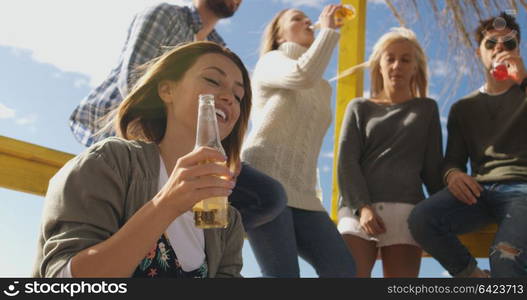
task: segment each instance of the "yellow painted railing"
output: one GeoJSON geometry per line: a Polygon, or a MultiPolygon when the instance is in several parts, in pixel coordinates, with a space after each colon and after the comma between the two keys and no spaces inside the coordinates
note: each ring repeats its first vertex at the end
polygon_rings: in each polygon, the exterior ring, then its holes
{"type": "MultiPolygon", "coordinates": [[[[365,44],[366,22],[366,10],[367,0],[342,0],[342,4],[351,4],[356,8],[357,15],[354,19],[340,29],[341,33],[338,52],[338,74],[342,74],[346,70],[365,61],[365,44]]],[[[353,99],[362,96],[363,90],[363,72],[361,71],[352,75],[343,77],[338,80],[336,86],[336,110],[334,119],[335,123],[333,157],[334,156],[332,177],[333,181],[332,188],[331,218],[335,221],[337,220],[338,190],[337,178],[338,146],[341,125],[345,110],[349,102],[353,99]]]]}
{"type": "MultiPolygon", "coordinates": [[[[341,37],[339,45],[338,68],[338,75],[349,68],[365,61],[365,48],[366,16],[367,0],[341,0],[342,4],[352,4],[356,9],[357,13],[357,17],[341,29],[341,37]]],[[[338,198],[339,194],[337,180],[338,142],[342,120],[347,105],[353,99],[362,96],[363,90],[363,72],[356,72],[355,74],[341,78],[337,82],[334,143],[334,150],[332,196],[331,209],[330,214],[333,221],[337,222],[338,198]]],[[[477,232],[460,236],[462,243],[466,245],[471,253],[476,257],[488,257],[488,251],[497,228],[496,225],[491,225],[477,232]]]]}
{"type": "Polygon", "coordinates": [[[497,230],[497,224],[492,224],[478,231],[472,233],[461,235],[459,237],[462,243],[467,246],[469,250],[474,257],[489,257],[489,249],[491,245],[497,230]]]}
{"type": "Polygon", "coordinates": [[[63,152],[46,148],[3,136],[0,136],[0,187],[38,195],[45,195],[49,179],[74,155],[63,152]]]}

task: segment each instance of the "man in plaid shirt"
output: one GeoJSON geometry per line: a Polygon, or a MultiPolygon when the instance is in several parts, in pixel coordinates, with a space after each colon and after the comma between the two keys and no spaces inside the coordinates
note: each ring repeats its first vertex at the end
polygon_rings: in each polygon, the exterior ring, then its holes
{"type": "MultiPolygon", "coordinates": [[[[220,19],[231,17],[237,10],[243,0],[193,0],[193,5],[190,7],[164,3],[150,7],[135,16],[129,28],[125,44],[121,53],[117,67],[112,70],[108,78],[96,88],[79,104],[70,117],[70,127],[76,139],[87,147],[107,137],[116,135],[113,129],[101,131],[107,124],[108,120],[103,118],[115,108],[127,95],[134,83],[134,69],[139,66],[159,56],[171,47],[183,42],[187,42],[195,40],[208,40],[224,45],[224,41],[214,28],[220,19]]],[[[246,231],[247,230],[268,222],[278,215],[286,205],[286,198],[285,191],[279,182],[244,163],[238,170],[237,184],[228,200],[240,211],[246,231]]]]}
{"type": "Polygon", "coordinates": [[[194,0],[194,6],[190,7],[175,5],[164,3],[148,8],[135,16],[129,28],[125,44],[121,53],[117,67],[112,70],[108,78],[85,98],[74,111],[70,118],[70,126],[76,139],[85,146],[89,146],[109,136],[114,136],[115,132],[99,132],[106,124],[101,118],[108,114],[112,109],[116,108],[129,91],[133,84],[134,68],[143,64],[159,56],[171,47],[183,42],[206,39],[224,45],[224,41],[214,28],[219,19],[232,16],[242,0],[194,0]]]}

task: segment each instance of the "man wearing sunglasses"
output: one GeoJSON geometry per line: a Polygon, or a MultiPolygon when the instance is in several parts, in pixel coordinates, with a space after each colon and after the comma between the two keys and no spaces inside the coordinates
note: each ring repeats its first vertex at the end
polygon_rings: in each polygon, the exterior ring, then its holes
{"type": "Polygon", "coordinates": [[[411,231],[416,241],[441,264],[453,277],[488,277],[487,273],[478,268],[476,260],[460,242],[456,235],[471,232],[493,222],[499,225],[493,244],[489,250],[491,277],[512,277],[527,276],[527,100],[526,96],[527,74],[519,49],[520,37],[520,28],[513,17],[503,13],[498,17],[482,21],[476,31],[477,53],[485,70],[486,82],[481,88],[455,103],[451,108],[448,121],[448,139],[444,165],[444,180],[447,187],[416,206],[408,220],[411,231]],[[493,66],[497,64],[503,64],[509,77],[496,79],[493,75],[493,66]],[[468,176],[466,164],[469,159],[472,175],[468,176]]]}

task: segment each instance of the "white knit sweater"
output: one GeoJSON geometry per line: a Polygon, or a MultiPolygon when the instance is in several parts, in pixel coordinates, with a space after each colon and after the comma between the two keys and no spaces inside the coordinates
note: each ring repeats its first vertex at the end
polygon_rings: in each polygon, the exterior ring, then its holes
{"type": "Polygon", "coordinates": [[[271,51],[262,56],[256,65],[252,78],[253,94],[252,128],[244,147],[242,158],[252,166],[278,180],[284,185],[288,199],[288,206],[308,210],[325,211],[315,192],[317,162],[324,136],[331,122],[332,116],[330,101],[332,91],[330,85],[322,77],[339,38],[339,33],[331,29],[322,29],[309,49],[292,42],[283,43],[278,50],[271,51]]]}

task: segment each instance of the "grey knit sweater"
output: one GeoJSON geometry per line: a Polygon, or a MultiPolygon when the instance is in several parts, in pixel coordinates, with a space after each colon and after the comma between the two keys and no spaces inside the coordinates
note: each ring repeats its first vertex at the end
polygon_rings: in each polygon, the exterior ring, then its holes
{"type": "Polygon", "coordinates": [[[480,183],[516,181],[527,182],[527,97],[525,92],[520,89],[518,85],[514,85],[506,92],[500,95],[490,95],[476,91],[455,103],[450,110],[448,124],[448,139],[444,169],[445,173],[452,168],[456,168],[466,172],[467,159],[470,159],[472,175],[480,183]]]}
{"type": "Polygon", "coordinates": [[[315,192],[317,162],[323,139],[331,120],[332,113],[330,105],[331,87],[322,77],[339,37],[338,32],[330,29],[322,29],[309,49],[290,42],[284,43],[276,50],[267,53],[257,62],[252,79],[253,87],[253,96],[252,129],[246,142],[242,157],[249,164],[281,182],[286,190],[288,201],[288,206],[307,210],[324,211],[323,207],[315,192]]]}
{"type": "Polygon", "coordinates": [[[442,155],[442,136],[437,105],[435,101],[427,98],[415,98],[399,104],[391,105],[378,104],[366,99],[360,98],[352,101],[348,105],[342,125],[339,144],[338,167],[338,178],[340,193],[340,206],[348,206],[356,211],[365,205],[377,202],[398,202],[415,204],[424,198],[422,184],[425,184],[429,193],[434,193],[442,187],[441,173],[442,155]]]}
{"type": "MultiPolygon", "coordinates": [[[[37,253],[33,273],[33,277],[55,277],[77,253],[109,238],[119,230],[144,204],[152,199],[158,191],[159,173],[159,150],[156,144],[134,141],[128,141],[114,137],[110,137],[92,146],[65,164],[50,181],[46,196],[41,228],[38,240],[37,253]]],[[[225,229],[204,229],[205,249],[209,277],[241,277],[243,236],[244,232],[240,214],[233,208],[229,206],[229,226],[225,229]]]]}

